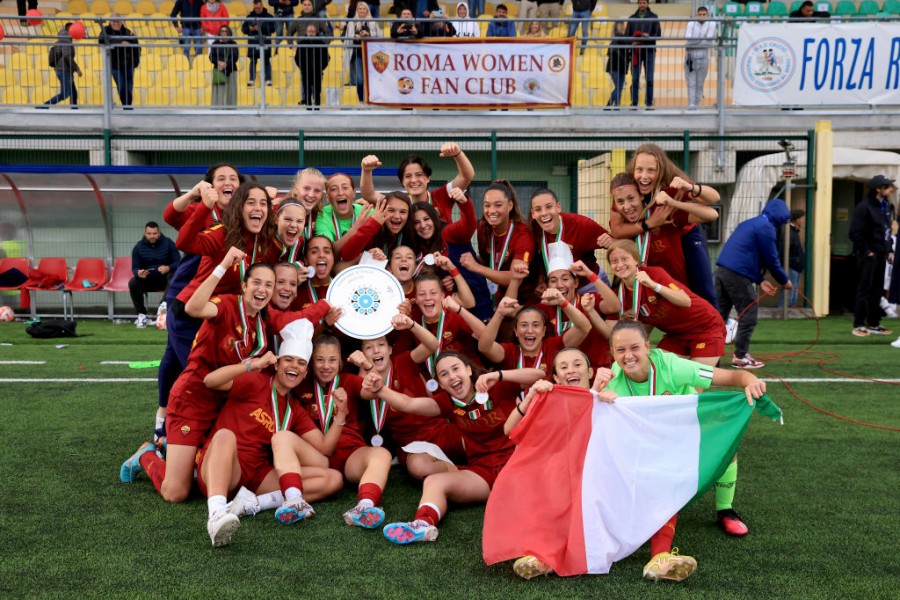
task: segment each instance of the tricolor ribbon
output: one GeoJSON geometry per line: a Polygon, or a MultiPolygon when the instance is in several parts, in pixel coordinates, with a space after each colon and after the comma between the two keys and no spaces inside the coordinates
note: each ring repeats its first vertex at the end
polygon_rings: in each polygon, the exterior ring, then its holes
{"type": "Polygon", "coordinates": [[[274,378],[272,378],[271,397],[273,410],[273,414],[275,426],[275,431],[286,430],[288,427],[292,414],[290,403],[286,395],[286,411],[283,420],[280,417],[280,412],[278,406],[278,398],[274,378]],[[279,426],[279,420],[281,423],[279,426]]]}
{"type": "Polygon", "coordinates": [[[327,394],[317,380],[314,384],[318,409],[320,424],[323,433],[327,433],[331,425],[331,421],[334,411],[333,391],[339,386],[339,374],[333,381],[327,394]]]}
{"type": "MultiPolygon", "coordinates": [[[[235,351],[240,360],[256,357],[262,354],[266,347],[266,337],[263,328],[262,320],[258,312],[254,317],[255,323],[253,328],[256,330],[257,345],[255,349],[247,355],[243,355],[241,351],[241,342],[235,341],[234,344],[235,351]]],[[[242,330],[242,340],[243,348],[246,349],[250,346],[250,339],[249,335],[250,329],[250,325],[244,304],[242,296],[238,294],[237,299],[242,330]]]]}

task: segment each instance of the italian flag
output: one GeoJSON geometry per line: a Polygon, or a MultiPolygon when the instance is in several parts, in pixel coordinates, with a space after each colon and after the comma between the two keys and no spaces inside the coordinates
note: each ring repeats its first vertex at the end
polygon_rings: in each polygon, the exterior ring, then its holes
{"type": "Polygon", "coordinates": [[[552,392],[534,398],[527,415],[512,433],[517,449],[499,476],[487,502],[483,534],[483,556],[488,565],[532,554],[552,566],[557,575],[607,574],[613,563],[632,554],[684,506],[705,492],[720,477],[735,454],[754,410],[774,420],[781,420],[781,410],[766,396],[750,407],[743,392],[716,392],[683,396],[621,397],[611,404],[598,402],[589,390],[556,385],[552,392]]]}

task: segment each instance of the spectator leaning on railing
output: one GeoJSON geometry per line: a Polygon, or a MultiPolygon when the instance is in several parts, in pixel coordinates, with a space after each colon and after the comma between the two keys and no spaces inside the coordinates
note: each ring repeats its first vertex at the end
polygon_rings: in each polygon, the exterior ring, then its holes
{"type": "Polygon", "coordinates": [[[487,37],[516,37],[516,28],[514,23],[508,19],[508,8],[503,4],[498,4],[495,9],[495,14],[488,26],[487,33],[487,37]]]}
{"type": "Polygon", "coordinates": [[[124,26],[124,22],[121,15],[115,13],[111,15],[109,24],[104,27],[98,39],[98,44],[110,46],[110,73],[116,84],[121,104],[125,109],[130,109],[133,102],[134,70],[139,66],[141,55],[141,50],[138,39],[131,30],[124,26]]]}
{"type": "Polygon", "coordinates": [[[262,56],[263,64],[264,79],[267,86],[272,86],[271,50],[270,46],[271,36],[275,33],[276,27],[274,19],[263,6],[262,0],[253,0],[251,11],[242,24],[241,29],[242,33],[248,37],[248,44],[247,55],[249,59],[249,74],[248,87],[254,87],[258,61],[262,56]]]}
{"type": "Polygon", "coordinates": [[[181,37],[180,44],[184,46],[184,54],[189,60],[192,59],[191,47],[194,49],[194,55],[199,55],[201,52],[201,47],[199,43],[199,38],[201,35],[201,28],[199,19],[203,2],[202,0],[176,0],[174,5],[170,14],[170,18],[182,17],[179,23],[177,20],[174,27],[181,37]]]}

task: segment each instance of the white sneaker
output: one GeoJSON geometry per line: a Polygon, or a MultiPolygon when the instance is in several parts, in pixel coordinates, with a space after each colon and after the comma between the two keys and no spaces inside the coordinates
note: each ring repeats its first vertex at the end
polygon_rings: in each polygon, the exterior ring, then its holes
{"type": "Polygon", "coordinates": [[[135,326],[138,328],[146,328],[149,322],[149,320],[146,314],[139,314],[137,319],[135,321],[135,326]]]}
{"type": "Polygon", "coordinates": [[[241,487],[232,501],[227,506],[227,512],[238,517],[253,516],[259,512],[260,508],[257,496],[251,491],[245,487],[241,487]]]}
{"type": "Polygon", "coordinates": [[[737,320],[729,318],[726,324],[726,333],[725,344],[730,344],[733,340],[736,333],[738,322],[737,320]]]}
{"type": "Polygon", "coordinates": [[[405,545],[416,542],[422,541],[435,542],[438,536],[438,528],[423,520],[416,520],[408,523],[400,522],[386,525],[383,531],[384,537],[393,543],[401,545],[405,545]]]}
{"type": "Polygon", "coordinates": [[[228,545],[231,541],[231,539],[240,526],[240,521],[238,517],[228,512],[224,511],[215,514],[210,517],[207,526],[208,531],[213,547],[220,547],[228,545]]]}
{"type": "Polygon", "coordinates": [[[276,510],[275,515],[276,520],[286,525],[290,525],[311,517],[316,514],[310,504],[301,498],[297,500],[285,500],[282,506],[276,510]]]}
{"type": "Polygon", "coordinates": [[[900,337],[898,337],[898,339],[891,343],[891,346],[896,348],[900,348],[900,337]]]}
{"type": "Polygon", "coordinates": [[[157,319],[160,315],[164,315],[167,311],[167,303],[163,300],[158,307],[156,315],[157,319]]]}

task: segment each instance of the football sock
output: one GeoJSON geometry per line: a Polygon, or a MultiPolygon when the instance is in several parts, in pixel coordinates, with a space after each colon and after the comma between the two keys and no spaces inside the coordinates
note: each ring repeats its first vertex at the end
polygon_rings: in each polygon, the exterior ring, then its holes
{"type": "Polygon", "coordinates": [[[261,511],[272,510],[276,509],[282,506],[285,498],[281,491],[279,490],[257,496],[259,507],[261,511]]]}
{"type": "Polygon", "coordinates": [[[672,547],[677,519],[677,513],[658,531],[650,538],[651,550],[651,556],[655,556],[660,553],[665,552],[670,552],[672,547]]]}
{"type": "Polygon", "coordinates": [[[155,452],[145,452],[140,456],[139,461],[140,465],[142,466],[158,492],[161,493],[161,487],[165,477],[166,465],[165,461],[158,457],[155,452]]]}
{"type": "Polygon", "coordinates": [[[286,473],[279,478],[279,486],[286,500],[291,500],[302,499],[302,481],[300,473],[286,473]]]}
{"type": "Polygon", "coordinates": [[[737,460],[733,460],[730,464],[722,476],[715,484],[715,502],[717,511],[724,510],[732,508],[735,490],[737,475],[737,460]]]}
{"type": "Polygon", "coordinates": [[[209,516],[211,517],[216,514],[227,510],[227,498],[223,495],[213,495],[208,498],[208,506],[209,516]]]}
{"type": "Polygon", "coordinates": [[[363,483],[359,485],[358,492],[358,501],[361,503],[367,500],[371,502],[371,506],[375,506],[379,504],[382,496],[382,488],[374,483],[363,483]]]}
{"type": "Polygon", "coordinates": [[[440,520],[441,516],[437,506],[431,503],[424,503],[418,507],[413,520],[422,520],[433,526],[436,526],[440,520]]]}

